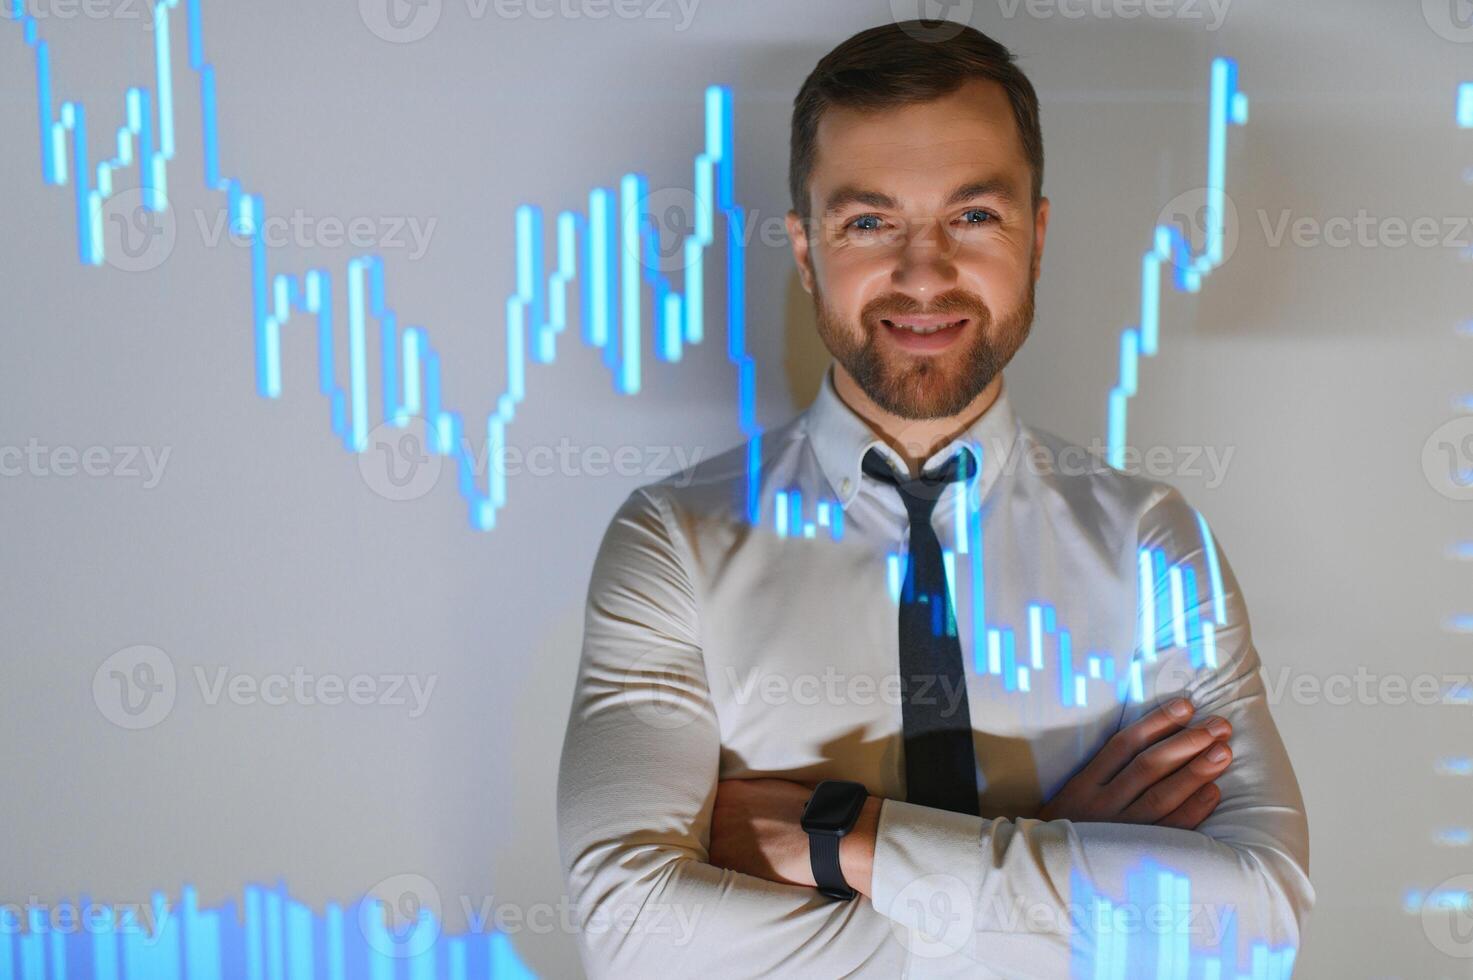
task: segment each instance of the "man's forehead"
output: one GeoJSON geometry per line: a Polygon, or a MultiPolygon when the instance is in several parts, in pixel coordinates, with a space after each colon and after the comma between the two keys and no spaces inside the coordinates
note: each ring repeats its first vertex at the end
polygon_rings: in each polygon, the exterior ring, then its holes
{"type": "Polygon", "coordinates": [[[878,182],[881,178],[904,180],[929,174],[939,178],[950,178],[965,171],[1026,172],[1027,165],[1011,106],[1000,84],[977,79],[936,100],[880,110],[858,110],[846,107],[831,107],[824,112],[817,131],[814,183],[878,182]]]}

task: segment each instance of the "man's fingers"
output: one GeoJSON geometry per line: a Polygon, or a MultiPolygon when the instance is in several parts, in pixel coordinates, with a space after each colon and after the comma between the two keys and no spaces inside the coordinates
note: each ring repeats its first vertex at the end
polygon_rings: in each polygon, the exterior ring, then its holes
{"type": "Polygon", "coordinates": [[[1224,742],[1213,742],[1188,763],[1169,775],[1145,787],[1141,794],[1122,811],[1121,820],[1132,823],[1154,823],[1168,816],[1190,800],[1200,789],[1220,776],[1231,760],[1231,749],[1224,742]]]}
{"type": "Polygon", "coordinates": [[[1209,748],[1215,742],[1225,742],[1231,734],[1231,725],[1223,718],[1212,716],[1202,726],[1183,729],[1153,744],[1137,755],[1103,790],[1105,795],[1123,809],[1151,787],[1165,779],[1209,748]]]}
{"type": "Polygon", "coordinates": [[[1213,812],[1220,801],[1221,792],[1215,783],[1209,783],[1194,794],[1173,812],[1160,820],[1156,821],[1157,825],[1188,830],[1195,830],[1213,812]]]}
{"type": "Polygon", "coordinates": [[[1111,780],[1143,750],[1164,737],[1179,730],[1191,719],[1194,707],[1187,698],[1177,698],[1153,710],[1134,723],[1116,732],[1079,774],[1095,785],[1103,785],[1111,780]]]}

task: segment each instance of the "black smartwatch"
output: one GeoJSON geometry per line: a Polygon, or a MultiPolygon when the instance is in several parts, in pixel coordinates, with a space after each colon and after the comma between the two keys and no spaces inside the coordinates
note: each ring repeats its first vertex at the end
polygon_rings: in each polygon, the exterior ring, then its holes
{"type": "Polygon", "coordinates": [[[852,900],[858,893],[846,884],[842,874],[839,847],[841,838],[854,827],[869,793],[862,783],[845,780],[824,780],[818,784],[804,809],[800,824],[809,837],[811,866],[819,893],[840,900],[852,900]]]}

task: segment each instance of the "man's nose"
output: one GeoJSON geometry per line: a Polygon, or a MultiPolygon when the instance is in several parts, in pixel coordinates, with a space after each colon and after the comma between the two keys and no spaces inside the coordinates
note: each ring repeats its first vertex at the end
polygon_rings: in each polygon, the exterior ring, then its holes
{"type": "Polygon", "coordinates": [[[892,283],[897,290],[909,293],[919,299],[925,300],[945,292],[957,284],[957,272],[955,264],[955,240],[939,221],[932,220],[916,224],[910,228],[896,251],[892,283]]]}

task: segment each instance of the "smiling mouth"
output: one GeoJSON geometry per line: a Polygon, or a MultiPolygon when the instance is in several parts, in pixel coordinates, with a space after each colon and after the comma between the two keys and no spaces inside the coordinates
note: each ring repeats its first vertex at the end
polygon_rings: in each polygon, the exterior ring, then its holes
{"type": "Polygon", "coordinates": [[[966,318],[955,320],[946,320],[935,317],[916,317],[903,320],[895,320],[885,319],[881,321],[886,327],[922,336],[934,334],[942,331],[955,329],[962,326],[967,322],[966,318]]]}

